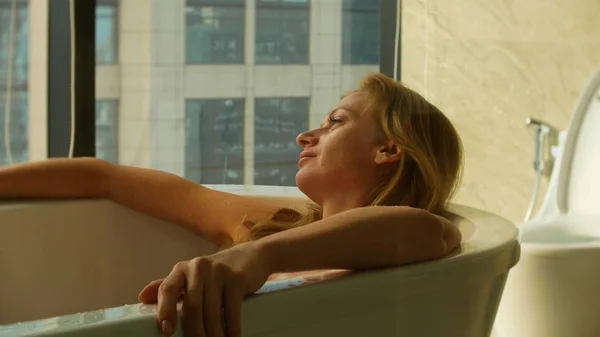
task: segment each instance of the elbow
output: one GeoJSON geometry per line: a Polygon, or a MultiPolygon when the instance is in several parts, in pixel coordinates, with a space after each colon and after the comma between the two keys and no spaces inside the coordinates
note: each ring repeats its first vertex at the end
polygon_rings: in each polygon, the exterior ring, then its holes
{"type": "Polygon", "coordinates": [[[425,218],[424,222],[427,223],[429,240],[425,239],[424,247],[428,247],[428,251],[426,255],[431,259],[441,258],[448,255],[460,245],[462,238],[460,231],[456,225],[446,218],[424,211],[423,212],[427,213],[422,216],[425,218]]]}
{"type": "Polygon", "coordinates": [[[459,228],[453,223],[449,220],[445,218],[438,216],[439,220],[442,224],[442,244],[444,249],[443,252],[443,256],[448,255],[460,246],[462,239],[462,235],[459,228]]]}
{"type": "Polygon", "coordinates": [[[87,169],[88,174],[86,184],[87,185],[85,190],[89,191],[88,197],[110,198],[112,193],[111,188],[114,178],[115,165],[101,159],[90,157],[82,157],[73,160],[78,160],[81,165],[87,169]]]}
{"type": "Polygon", "coordinates": [[[409,234],[408,241],[403,240],[402,247],[399,247],[399,264],[422,262],[441,258],[446,256],[459,247],[462,239],[461,233],[457,226],[447,219],[424,210],[412,208],[408,210],[409,216],[406,222],[409,234]]]}

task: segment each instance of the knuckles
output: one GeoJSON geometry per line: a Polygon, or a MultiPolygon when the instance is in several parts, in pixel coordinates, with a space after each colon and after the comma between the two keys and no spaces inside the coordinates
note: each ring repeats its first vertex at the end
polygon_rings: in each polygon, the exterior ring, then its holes
{"type": "Polygon", "coordinates": [[[211,260],[209,258],[203,257],[197,257],[193,259],[190,262],[196,270],[200,271],[204,271],[210,268],[212,264],[211,260]]]}
{"type": "Polygon", "coordinates": [[[163,282],[159,285],[158,292],[164,295],[173,293],[177,292],[178,293],[180,291],[173,283],[169,282],[163,282]]]}

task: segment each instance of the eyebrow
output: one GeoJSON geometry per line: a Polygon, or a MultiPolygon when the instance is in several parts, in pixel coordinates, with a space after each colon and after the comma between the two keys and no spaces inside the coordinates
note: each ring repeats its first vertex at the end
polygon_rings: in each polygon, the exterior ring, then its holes
{"type": "Polygon", "coordinates": [[[356,111],[349,106],[347,105],[342,105],[344,106],[339,106],[333,109],[329,114],[330,116],[339,110],[343,110],[347,111],[353,115],[356,115],[356,111]]]}

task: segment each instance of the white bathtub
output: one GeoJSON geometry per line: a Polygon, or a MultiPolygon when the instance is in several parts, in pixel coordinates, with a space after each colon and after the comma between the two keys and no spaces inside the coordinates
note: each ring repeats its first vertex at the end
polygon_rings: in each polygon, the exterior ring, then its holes
{"type": "MultiPolygon", "coordinates": [[[[138,291],[151,280],[164,277],[177,261],[213,252],[216,248],[179,227],[156,220],[103,200],[3,204],[0,209],[0,336],[159,336],[152,306],[135,305],[138,291]]],[[[304,286],[252,296],[245,301],[243,308],[243,336],[420,336],[481,337],[489,335],[508,272],[520,258],[517,231],[511,223],[497,216],[462,206],[454,206],[452,210],[464,236],[462,251],[442,260],[383,270],[355,274],[315,285],[304,286]]],[[[302,198],[263,196],[262,198],[285,205],[302,202],[302,198]]],[[[240,187],[238,193],[254,194],[240,187]]]]}

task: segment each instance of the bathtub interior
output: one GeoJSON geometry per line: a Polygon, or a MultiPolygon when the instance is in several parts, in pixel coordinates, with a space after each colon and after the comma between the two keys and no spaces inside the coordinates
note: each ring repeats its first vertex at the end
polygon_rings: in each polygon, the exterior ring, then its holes
{"type": "MultiPolygon", "coordinates": [[[[3,234],[0,238],[0,246],[6,254],[0,254],[0,267],[3,272],[0,287],[0,324],[6,328],[17,322],[26,322],[30,328],[38,324],[44,325],[78,321],[78,326],[107,320],[107,313],[114,320],[125,317],[131,318],[130,324],[148,323],[139,329],[154,328],[151,306],[130,305],[137,303],[137,292],[151,280],[163,277],[169,272],[175,262],[214,252],[217,248],[182,228],[129,210],[105,200],[86,200],[3,204],[0,208],[0,217],[3,234]],[[44,319],[36,323],[30,321],[44,319]]],[[[307,327],[314,323],[316,314],[289,304],[299,300],[309,305],[312,298],[319,312],[334,312],[344,316],[344,310],[361,310],[355,305],[344,304],[340,307],[340,298],[362,306],[390,304],[402,298],[416,301],[411,307],[424,306],[426,296],[440,296],[440,278],[455,287],[453,303],[423,307],[424,311],[431,312],[448,310],[457,311],[447,306],[460,306],[460,301],[479,303],[473,306],[469,315],[480,317],[475,321],[492,323],[493,316],[488,309],[498,303],[508,270],[518,261],[516,233],[508,229],[511,225],[502,219],[486,214],[483,219],[491,226],[479,230],[471,220],[471,209],[458,207],[452,218],[463,234],[463,249],[445,260],[450,261],[472,256],[471,262],[483,267],[473,267],[465,283],[465,271],[451,264],[441,265],[436,261],[386,270],[355,274],[314,286],[305,286],[251,297],[244,303],[244,326],[260,334],[273,327],[273,321],[257,316],[256,311],[267,317],[279,317],[283,323],[289,315],[301,316],[307,327]],[[498,252],[492,254],[480,254],[486,244],[492,244],[498,252]],[[492,260],[496,269],[492,273],[489,267],[492,260]],[[422,298],[417,302],[416,293],[422,298]]],[[[305,199],[298,197],[276,197],[265,195],[253,196],[286,207],[306,207],[305,199]]],[[[388,306],[386,310],[396,313],[405,309],[388,306]]],[[[270,290],[279,290],[288,288],[280,285],[271,286],[270,290]]],[[[479,323],[477,329],[488,329],[479,323]]],[[[361,317],[368,318],[363,311],[361,317]]]]}
{"type": "Polygon", "coordinates": [[[51,317],[136,303],[139,290],[150,281],[166,276],[176,262],[216,251],[216,247],[194,235],[186,229],[131,211],[108,201],[98,200],[62,201],[3,205],[0,209],[0,220],[2,231],[0,238],[0,249],[6,253],[0,254],[0,267],[2,273],[0,287],[0,324],[51,317]]]}

